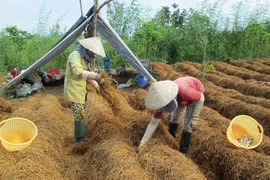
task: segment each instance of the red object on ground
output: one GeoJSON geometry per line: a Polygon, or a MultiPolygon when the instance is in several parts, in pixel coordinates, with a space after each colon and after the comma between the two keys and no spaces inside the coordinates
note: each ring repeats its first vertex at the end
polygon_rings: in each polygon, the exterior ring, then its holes
{"type": "Polygon", "coordinates": [[[11,75],[13,76],[14,79],[17,75],[18,77],[18,72],[16,68],[15,68],[11,71],[11,75]]]}
{"type": "Polygon", "coordinates": [[[60,74],[60,69],[58,68],[52,68],[48,70],[48,73],[51,74],[60,74]]]}

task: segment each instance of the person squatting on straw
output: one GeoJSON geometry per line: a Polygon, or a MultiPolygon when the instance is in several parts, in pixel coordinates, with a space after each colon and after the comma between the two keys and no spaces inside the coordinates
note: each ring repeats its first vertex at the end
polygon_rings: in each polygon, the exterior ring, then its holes
{"type": "Polygon", "coordinates": [[[172,113],[171,118],[169,124],[169,132],[174,138],[178,129],[180,119],[183,113],[185,112],[184,124],[180,140],[179,151],[186,155],[188,149],[190,144],[191,140],[192,131],[196,130],[198,126],[198,117],[203,105],[204,101],[204,87],[202,83],[197,79],[193,77],[181,77],[173,81],[167,80],[163,81],[155,82],[150,86],[148,93],[145,100],[145,104],[147,108],[154,111],[151,121],[148,125],[144,135],[141,140],[138,148],[141,150],[144,145],[149,141],[156,129],[162,117],[163,112],[166,113],[172,113]]]}
{"type": "Polygon", "coordinates": [[[75,125],[74,134],[75,138],[77,142],[82,142],[86,134],[85,113],[85,106],[87,94],[87,84],[88,80],[99,92],[100,89],[99,84],[103,84],[104,80],[101,75],[94,72],[92,72],[93,66],[92,68],[92,63],[95,59],[95,55],[99,55],[105,58],[105,53],[101,42],[98,37],[93,37],[85,39],[79,40],[79,43],[72,53],[69,56],[67,61],[65,78],[64,87],[64,95],[71,103],[71,108],[74,115],[74,127],[75,125]]]}

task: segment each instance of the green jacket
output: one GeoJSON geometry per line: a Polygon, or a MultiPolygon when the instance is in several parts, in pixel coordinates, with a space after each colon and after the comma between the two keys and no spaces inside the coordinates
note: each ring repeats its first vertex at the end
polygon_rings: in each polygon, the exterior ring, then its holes
{"type": "Polygon", "coordinates": [[[92,65],[84,59],[79,51],[73,51],[69,56],[67,62],[65,75],[64,90],[64,95],[69,101],[77,103],[85,104],[85,100],[87,91],[87,80],[83,78],[82,79],[82,74],[83,70],[92,71],[92,65]]]}

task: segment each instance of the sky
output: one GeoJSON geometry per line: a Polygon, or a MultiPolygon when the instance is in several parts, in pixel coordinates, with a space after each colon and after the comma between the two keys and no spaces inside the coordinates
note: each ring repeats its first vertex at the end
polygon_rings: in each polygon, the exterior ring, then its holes
{"type": "MultiPolygon", "coordinates": [[[[1,0],[0,13],[0,30],[1,30],[9,26],[17,26],[17,28],[21,30],[25,30],[31,33],[37,26],[39,14],[41,11],[43,5],[45,5],[45,15],[51,12],[49,19],[50,23],[53,24],[61,17],[60,23],[61,27],[65,27],[65,25],[68,30],[72,26],[81,15],[80,0],[1,0]]],[[[197,9],[198,5],[203,0],[137,0],[138,4],[140,4],[146,7],[148,6],[151,7],[154,12],[159,9],[163,6],[167,6],[171,7],[171,4],[175,3],[179,5],[180,10],[192,8],[197,9]]],[[[81,0],[83,8],[83,15],[91,8],[93,4],[93,0],[81,0]]],[[[229,9],[230,6],[240,0],[227,0],[228,3],[224,9],[229,9]]],[[[106,12],[106,8],[102,8],[101,13],[105,19],[106,12]]],[[[120,2],[125,2],[126,4],[130,4],[131,0],[117,0],[120,2]]],[[[105,2],[105,0],[99,0],[99,4],[105,2]]],[[[213,0],[209,0],[210,3],[213,0]]]]}

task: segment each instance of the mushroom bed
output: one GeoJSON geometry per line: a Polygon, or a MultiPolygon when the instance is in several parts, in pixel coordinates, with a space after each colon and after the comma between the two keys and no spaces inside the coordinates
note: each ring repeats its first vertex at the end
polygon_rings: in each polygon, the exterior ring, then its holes
{"type": "MultiPolygon", "coordinates": [[[[73,116],[68,100],[63,97],[63,86],[49,87],[23,100],[19,99],[8,100],[0,97],[0,121],[15,117],[20,117],[28,119],[35,123],[38,129],[38,135],[31,145],[25,149],[17,152],[10,152],[0,147],[0,179],[6,180],[11,179],[46,179],[69,180],[102,179],[167,180],[238,180],[242,179],[249,180],[259,179],[264,180],[270,179],[270,90],[269,84],[270,80],[270,58],[250,61],[244,60],[229,60],[222,62],[207,62],[215,67],[215,70],[204,70],[202,81],[205,87],[205,103],[199,118],[200,126],[192,135],[192,141],[186,157],[178,151],[181,129],[179,129],[175,139],[169,134],[168,129],[170,114],[165,114],[153,136],[144,148],[139,152],[137,147],[152,116],[152,111],[145,108],[144,101],[151,81],[143,88],[139,87],[131,89],[117,89],[107,81],[102,85],[101,92],[97,93],[92,86],[88,86],[88,91],[86,107],[86,116],[87,132],[84,142],[76,143],[74,137],[74,123],[73,116]],[[263,139],[260,145],[253,149],[238,148],[227,140],[226,132],[231,120],[238,115],[249,115],[262,125],[264,132],[263,139]]],[[[185,76],[202,77],[200,64],[186,61],[177,63],[172,66],[164,63],[151,62],[153,71],[160,75],[157,80],[171,80],[185,76]]]]}

